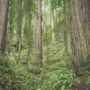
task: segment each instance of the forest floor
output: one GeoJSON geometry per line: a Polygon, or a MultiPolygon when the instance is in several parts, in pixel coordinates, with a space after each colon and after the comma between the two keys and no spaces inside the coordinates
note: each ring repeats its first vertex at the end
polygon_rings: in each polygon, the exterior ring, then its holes
{"type": "MultiPolygon", "coordinates": [[[[90,67],[87,68],[89,69],[84,70],[84,72],[83,74],[79,75],[78,76],[76,72],[76,77],[78,80],[79,78],[80,83],[75,85],[73,89],[74,90],[90,90],[90,89],[86,89],[88,88],[86,84],[87,78],[88,75],[85,73],[86,70],[90,73],[90,67]]],[[[79,70],[79,72],[80,72],[80,71],[79,70]]]]}
{"type": "Polygon", "coordinates": [[[87,86],[86,85],[86,77],[84,76],[78,76],[80,77],[76,77],[79,79],[80,83],[81,84],[76,84],[74,88],[72,89],[75,90],[86,90],[87,86]]]}
{"type": "MultiPolygon", "coordinates": [[[[25,66],[26,65],[19,64],[21,65],[18,65],[14,62],[12,61],[11,63],[12,58],[11,60],[7,62],[7,57],[6,60],[4,60],[0,61],[0,90],[90,90],[90,87],[86,85],[87,79],[90,75],[90,65],[85,66],[87,67],[76,69],[76,70],[69,64],[71,63],[64,61],[66,60],[56,61],[52,61],[52,60],[45,64],[44,65],[43,67],[38,69],[35,65],[30,64],[30,68],[29,67],[30,71],[28,73],[27,70],[25,66]],[[32,65],[32,68],[31,66],[32,65]]],[[[89,80],[89,84],[90,86],[90,82],[89,80]]]]}

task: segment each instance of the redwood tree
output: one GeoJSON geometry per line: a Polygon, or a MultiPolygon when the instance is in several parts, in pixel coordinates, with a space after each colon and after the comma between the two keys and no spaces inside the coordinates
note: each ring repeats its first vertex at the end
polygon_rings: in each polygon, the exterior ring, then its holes
{"type": "Polygon", "coordinates": [[[19,7],[18,12],[18,16],[17,20],[18,18],[17,23],[17,47],[18,57],[18,61],[17,61],[19,64],[21,53],[21,48],[22,36],[22,32],[23,20],[23,7],[22,6],[23,0],[19,0],[18,3],[18,9],[19,7]]]}
{"type": "Polygon", "coordinates": [[[87,48],[89,48],[90,46],[88,42],[89,40],[90,35],[89,32],[90,34],[89,29],[90,31],[89,24],[89,18],[88,14],[89,16],[88,12],[89,14],[88,7],[88,0],[69,0],[70,12],[70,26],[71,42],[72,54],[73,58],[71,59],[73,59],[73,63],[75,67],[79,67],[85,65],[87,62],[87,58],[88,52],[87,48]]]}
{"type": "Polygon", "coordinates": [[[64,20],[64,39],[65,51],[65,55],[68,55],[68,39],[67,41],[68,37],[67,38],[68,35],[68,31],[67,31],[65,26],[67,25],[66,18],[66,0],[63,0],[63,8],[64,20]]]}
{"type": "Polygon", "coordinates": [[[42,66],[42,0],[38,0],[38,27],[36,35],[36,47],[37,53],[36,57],[37,61],[36,61],[38,66],[42,66]]]}
{"type": "Polygon", "coordinates": [[[7,27],[8,17],[8,12],[9,4],[9,0],[0,0],[0,53],[4,55],[5,54],[6,40],[7,27]]]}

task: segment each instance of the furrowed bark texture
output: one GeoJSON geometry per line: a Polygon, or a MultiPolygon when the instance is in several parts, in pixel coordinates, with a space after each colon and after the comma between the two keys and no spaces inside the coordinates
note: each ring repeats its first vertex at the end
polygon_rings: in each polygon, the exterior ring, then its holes
{"type": "Polygon", "coordinates": [[[88,8],[88,0],[69,0],[70,10],[70,26],[71,42],[72,53],[73,59],[72,57],[75,68],[76,67],[77,67],[85,65],[87,63],[87,59],[88,51],[87,49],[90,47],[89,42],[89,36],[90,38],[89,34],[90,36],[89,32],[90,33],[89,29],[90,31],[89,24],[89,20],[88,22],[89,17],[88,14],[89,16],[88,11],[89,13],[88,8]]]}
{"type": "Polygon", "coordinates": [[[9,4],[9,0],[0,0],[0,52],[1,54],[5,54],[6,40],[7,29],[8,17],[8,12],[9,4]]]}

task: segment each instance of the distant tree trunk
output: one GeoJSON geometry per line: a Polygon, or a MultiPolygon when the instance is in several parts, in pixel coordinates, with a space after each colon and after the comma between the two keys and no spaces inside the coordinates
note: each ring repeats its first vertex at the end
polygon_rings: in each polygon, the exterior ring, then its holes
{"type": "Polygon", "coordinates": [[[37,64],[38,66],[42,66],[42,0],[38,0],[38,23],[37,36],[36,34],[37,38],[36,36],[37,40],[36,38],[37,41],[36,46],[37,52],[38,52],[36,56],[37,58],[37,64]]]}
{"type": "MultiPolygon", "coordinates": [[[[54,28],[55,24],[55,19],[54,10],[51,10],[51,19],[52,29],[54,28]]],[[[55,44],[55,36],[54,29],[52,32],[52,43],[55,44]]]]}
{"type": "MultiPolygon", "coordinates": [[[[46,25],[47,18],[46,14],[44,18],[44,23],[43,28],[44,26],[44,31],[46,31],[47,27],[46,29],[47,23],[46,25]]],[[[46,5],[44,5],[44,12],[47,12],[46,7],[46,5]]]]}
{"type": "Polygon", "coordinates": [[[10,34],[8,42],[9,42],[8,52],[9,56],[11,52],[11,46],[13,35],[12,36],[13,32],[12,25],[12,20],[10,20],[10,33],[9,31],[10,34]]]}
{"type": "Polygon", "coordinates": [[[66,7],[65,6],[66,2],[67,1],[63,0],[63,7],[64,19],[64,39],[65,51],[65,55],[68,55],[68,47],[67,34],[68,32],[66,30],[66,7]]]}
{"type": "Polygon", "coordinates": [[[9,1],[10,0],[0,0],[0,52],[3,56],[5,54],[6,40],[7,29],[8,17],[9,1]]]}
{"type": "Polygon", "coordinates": [[[9,47],[8,48],[8,55],[10,55],[12,50],[11,51],[12,47],[11,49],[13,41],[13,34],[14,30],[13,27],[14,29],[13,24],[13,20],[14,16],[13,12],[13,8],[12,4],[13,6],[13,1],[10,3],[9,16],[10,17],[8,21],[9,23],[9,29],[8,27],[9,37],[8,35],[9,39],[7,42],[9,47]]]}
{"type": "Polygon", "coordinates": [[[30,44],[31,46],[30,40],[31,38],[29,36],[28,41],[28,45],[27,56],[27,69],[29,72],[29,65],[30,53],[30,48],[31,50],[30,44]]]}
{"type": "Polygon", "coordinates": [[[18,59],[17,63],[19,63],[21,54],[21,47],[22,35],[22,27],[23,23],[21,22],[23,22],[22,15],[23,17],[22,12],[23,14],[22,9],[22,0],[20,0],[19,3],[18,7],[19,5],[18,16],[17,29],[17,49],[18,55],[18,59]]]}
{"type": "Polygon", "coordinates": [[[34,37],[34,41],[33,45],[34,49],[37,49],[37,44],[36,46],[37,42],[37,30],[38,24],[37,26],[38,20],[36,17],[34,24],[33,23],[34,27],[34,33],[33,37],[34,35],[33,39],[34,37]]]}
{"type": "Polygon", "coordinates": [[[32,36],[31,25],[31,21],[30,17],[31,17],[29,12],[29,18],[28,16],[29,24],[28,26],[29,28],[28,40],[27,45],[28,45],[27,56],[27,69],[29,72],[29,65],[30,55],[32,47],[32,38],[33,34],[32,36]]]}
{"type": "Polygon", "coordinates": [[[90,36],[89,31],[90,30],[89,27],[88,17],[89,19],[88,14],[88,12],[87,7],[88,9],[88,4],[87,0],[69,0],[70,12],[70,27],[71,41],[72,54],[73,58],[72,56],[73,62],[75,67],[79,67],[85,65],[87,62],[87,48],[89,44],[88,43],[88,37],[90,37],[89,34],[90,36]]]}

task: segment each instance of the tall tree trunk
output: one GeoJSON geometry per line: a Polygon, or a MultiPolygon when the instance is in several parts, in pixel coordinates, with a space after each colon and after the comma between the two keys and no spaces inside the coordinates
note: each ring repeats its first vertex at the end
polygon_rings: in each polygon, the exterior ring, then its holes
{"type": "Polygon", "coordinates": [[[82,2],[85,3],[83,7],[84,7],[83,11],[86,13],[82,16],[84,16],[85,23],[84,21],[84,27],[83,25],[84,29],[84,34],[85,40],[87,44],[87,48],[88,58],[87,58],[90,64],[90,0],[87,0],[82,2]],[[86,24],[86,22],[87,22],[87,23],[86,24]]]}
{"type": "Polygon", "coordinates": [[[12,48],[13,38],[13,34],[14,30],[13,27],[14,29],[13,24],[13,20],[15,16],[14,16],[13,12],[13,8],[12,4],[13,6],[13,1],[10,3],[9,16],[10,17],[8,21],[9,21],[9,26],[8,30],[9,34],[9,40],[7,42],[9,47],[8,48],[8,55],[10,55],[12,50],[10,49],[12,49],[11,46],[12,48]]]}
{"type": "Polygon", "coordinates": [[[22,0],[20,0],[19,3],[18,18],[17,27],[18,25],[17,32],[17,49],[18,55],[18,59],[17,63],[19,63],[21,54],[21,47],[22,35],[22,31],[23,21],[22,16],[23,18],[22,12],[23,14],[22,9],[22,0]]]}
{"type": "Polygon", "coordinates": [[[3,56],[5,54],[6,40],[7,29],[8,17],[9,1],[10,0],[0,0],[0,52],[3,56]]]}
{"type": "MultiPolygon", "coordinates": [[[[43,27],[45,32],[47,28],[46,29],[47,25],[46,23],[47,19],[47,16],[45,14],[44,19],[44,24],[43,27]]],[[[44,12],[47,12],[46,7],[46,5],[44,5],[44,12]]]]}
{"type": "Polygon", "coordinates": [[[33,34],[32,36],[31,25],[31,21],[30,17],[31,17],[29,12],[29,19],[28,17],[29,22],[29,26],[28,24],[29,30],[28,39],[27,46],[28,44],[27,56],[27,69],[29,72],[29,65],[30,55],[32,48],[32,38],[33,34]]]}
{"type": "Polygon", "coordinates": [[[38,20],[36,17],[34,24],[33,23],[34,27],[33,25],[34,29],[34,34],[33,35],[34,41],[33,46],[35,50],[37,47],[36,43],[37,45],[37,30],[38,24],[37,26],[38,20]]]}
{"type": "MultiPolygon", "coordinates": [[[[52,29],[54,28],[55,24],[55,19],[54,10],[51,10],[51,19],[52,29]]],[[[55,44],[55,36],[54,29],[52,32],[52,43],[55,44]]]]}
{"type": "Polygon", "coordinates": [[[36,47],[38,52],[36,58],[37,56],[37,64],[38,66],[42,66],[42,0],[38,0],[38,26],[37,33],[36,37],[37,35],[36,39],[37,37],[37,42],[36,47]]]}
{"type": "Polygon", "coordinates": [[[75,67],[79,67],[85,65],[87,62],[87,49],[86,49],[88,46],[88,38],[90,34],[88,36],[89,30],[89,24],[88,19],[87,15],[88,17],[88,12],[87,7],[88,9],[88,4],[87,0],[69,0],[70,8],[70,27],[71,41],[72,54],[73,58],[72,57],[73,61],[75,67]]]}
{"type": "Polygon", "coordinates": [[[66,26],[65,28],[66,24],[66,7],[65,6],[66,2],[67,1],[63,0],[63,7],[64,19],[64,39],[65,51],[65,55],[68,55],[68,45],[67,36],[68,32],[66,30],[66,26]]]}
{"type": "Polygon", "coordinates": [[[10,20],[10,27],[9,32],[10,34],[8,42],[9,42],[8,52],[9,56],[11,52],[11,46],[13,38],[13,31],[12,27],[13,29],[12,24],[12,20],[10,20]]]}
{"type": "Polygon", "coordinates": [[[29,72],[29,65],[30,53],[31,49],[30,44],[31,46],[30,40],[31,38],[29,36],[28,41],[28,45],[27,56],[27,69],[29,72]]]}

